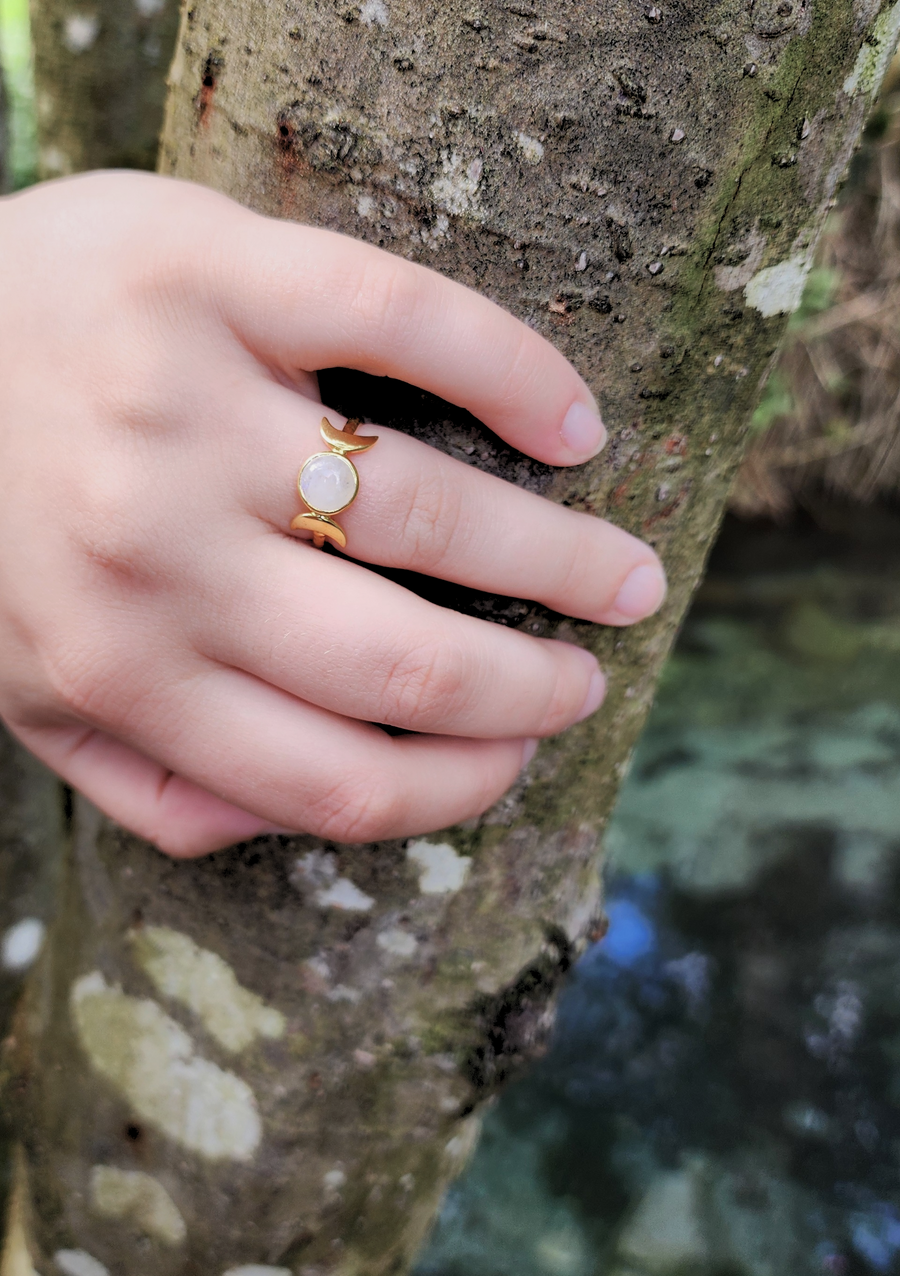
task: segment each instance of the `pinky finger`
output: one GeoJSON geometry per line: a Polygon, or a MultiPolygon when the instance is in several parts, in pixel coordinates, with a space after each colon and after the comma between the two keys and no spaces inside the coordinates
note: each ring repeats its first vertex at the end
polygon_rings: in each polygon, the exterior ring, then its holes
{"type": "Polygon", "coordinates": [[[234,843],[267,833],[288,831],[243,810],[178,775],[103,732],[81,726],[37,730],[17,728],[15,732],[27,748],[113,820],[156,845],[162,852],[176,858],[198,857],[234,843]]]}

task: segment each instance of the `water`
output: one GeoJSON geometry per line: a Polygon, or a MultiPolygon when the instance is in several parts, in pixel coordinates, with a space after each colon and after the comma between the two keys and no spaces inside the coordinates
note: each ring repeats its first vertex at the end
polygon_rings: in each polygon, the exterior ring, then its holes
{"type": "Polygon", "coordinates": [[[609,934],[583,958],[561,1001],[553,1049],[487,1114],[481,1144],[466,1175],[452,1190],[416,1276],[853,1276],[900,1270],[900,516],[824,509],[792,529],[728,525],[670,667],[607,836],[609,934]]]}

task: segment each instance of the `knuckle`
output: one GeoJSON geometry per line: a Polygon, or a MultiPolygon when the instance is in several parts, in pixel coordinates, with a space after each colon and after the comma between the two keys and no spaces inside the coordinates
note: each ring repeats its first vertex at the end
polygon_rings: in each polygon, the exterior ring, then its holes
{"type": "Polygon", "coordinates": [[[106,425],[109,438],[122,440],[152,438],[172,433],[173,427],[193,414],[203,413],[202,396],[185,374],[191,354],[184,343],[167,345],[159,339],[149,321],[133,339],[110,342],[104,354],[103,375],[92,389],[92,404],[98,421],[106,425]]]}
{"type": "Polygon", "coordinates": [[[106,585],[120,592],[124,588],[145,587],[158,576],[155,567],[158,551],[153,539],[149,522],[137,513],[147,498],[141,496],[140,487],[129,473],[111,470],[107,474],[80,475],[70,517],[69,538],[77,559],[87,566],[93,589],[106,585]]]}
{"type": "Polygon", "coordinates": [[[401,545],[403,559],[426,571],[436,571],[441,567],[455,539],[461,523],[463,499],[462,491],[431,470],[418,474],[407,490],[402,524],[401,545]]]}
{"type": "Polygon", "coordinates": [[[414,331],[420,291],[418,274],[409,263],[386,255],[366,260],[360,266],[351,286],[348,310],[364,333],[380,338],[389,335],[392,349],[401,350],[414,331]]]}
{"type": "Polygon", "coordinates": [[[545,361],[541,357],[540,340],[533,331],[521,324],[517,324],[506,348],[500,352],[500,368],[496,381],[498,402],[511,406],[527,403],[531,397],[532,388],[536,389],[546,371],[545,361]]]}
{"type": "Polygon", "coordinates": [[[579,679],[573,676],[567,661],[554,657],[555,668],[551,673],[549,689],[545,702],[542,723],[542,731],[548,734],[554,734],[570,724],[583,703],[586,692],[579,690],[579,679]]]}
{"type": "MultiPolygon", "coordinates": [[[[165,244],[165,251],[157,251],[155,239],[150,240],[149,250],[138,258],[130,258],[129,269],[117,282],[122,301],[156,326],[163,324],[183,328],[185,315],[192,312],[198,302],[212,301],[211,290],[215,282],[216,245],[201,233],[195,209],[178,208],[175,222],[171,223],[165,244]]],[[[138,229],[144,229],[145,222],[138,229]]]]}
{"type": "Polygon", "coordinates": [[[392,835],[400,825],[403,806],[398,794],[388,788],[384,777],[357,773],[351,777],[343,777],[316,796],[303,813],[303,824],[316,835],[341,843],[366,842],[376,841],[392,835]]]}
{"type": "Polygon", "coordinates": [[[111,722],[113,702],[119,697],[116,689],[121,687],[124,681],[116,660],[108,658],[108,653],[99,645],[86,648],[71,648],[67,646],[51,654],[47,660],[47,677],[53,699],[65,712],[78,720],[99,725],[111,722]]]}
{"type": "Polygon", "coordinates": [[[422,730],[436,729],[447,725],[449,719],[460,710],[465,699],[467,676],[467,661],[458,647],[451,643],[432,643],[415,643],[394,658],[387,669],[379,701],[382,721],[390,725],[404,727],[414,726],[422,730]]]}
{"type": "MultiPolygon", "coordinates": [[[[82,626],[77,643],[68,642],[64,634],[45,650],[44,672],[51,699],[70,718],[114,733],[139,729],[147,722],[173,708],[172,687],[178,685],[179,704],[183,713],[190,687],[185,679],[174,685],[169,673],[149,656],[146,637],[105,610],[91,624],[82,626]]],[[[170,719],[174,731],[178,727],[173,714],[170,719]]]]}
{"type": "MultiPolygon", "coordinates": [[[[557,539],[556,580],[554,590],[557,598],[564,600],[582,599],[596,592],[596,552],[593,552],[583,528],[573,520],[570,537],[557,539]]],[[[576,515],[578,519],[584,516],[576,515]]]]}

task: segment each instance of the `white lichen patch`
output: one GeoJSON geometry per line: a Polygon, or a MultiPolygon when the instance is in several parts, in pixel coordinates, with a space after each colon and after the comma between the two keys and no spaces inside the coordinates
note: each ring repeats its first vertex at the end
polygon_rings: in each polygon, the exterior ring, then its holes
{"type": "Polygon", "coordinates": [[[108,1268],[85,1251],[81,1250],[61,1249],[54,1254],[54,1265],[67,1276],[109,1276],[108,1268]]]}
{"type": "Polygon", "coordinates": [[[481,1130],[481,1119],[477,1116],[470,1116],[460,1123],[457,1128],[457,1132],[445,1145],[444,1149],[445,1155],[455,1162],[459,1168],[469,1160],[477,1145],[481,1130]]]}
{"type": "Polygon", "coordinates": [[[289,874],[289,880],[296,889],[306,893],[309,889],[325,887],[337,878],[337,861],[334,853],[327,853],[318,848],[296,858],[289,874]]]}
{"type": "Polygon", "coordinates": [[[107,984],[101,972],[97,971],[77,979],[70,993],[70,1009],[79,1040],[94,1068],[117,1089],[137,1116],[185,1148],[212,1160],[250,1161],[262,1138],[261,1123],[253,1091],[242,1079],[195,1054],[194,1044],[185,1030],[150,999],[132,997],[107,984]]]}
{"type": "Polygon", "coordinates": [[[38,918],[25,918],[12,926],[5,932],[0,949],[0,962],[5,970],[23,971],[29,968],[39,955],[45,936],[45,926],[38,918]]]}
{"type": "Polygon", "coordinates": [[[21,1178],[12,1195],[7,1216],[5,1239],[0,1231],[0,1276],[38,1276],[33,1263],[23,1221],[23,1184],[21,1178]]]}
{"type": "Polygon", "coordinates": [[[99,32],[100,25],[98,16],[94,14],[71,14],[65,19],[63,31],[64,42],[69,51],[76,54],[87,51],[94,43],[99,32]]]}
{"type": "Polygon", "coordinates": [[[360,193],[357,198],[357,212],[359,216],[368,219],[373,218],[376,214],[376,201],[370,194],[364,193],[360,193]]]}
{"type": "Polygon", "coordinates": [[[858,55],[853,69],[843,84],[843,91],[851,97],[859,92],[871,94],[879,90],[900,36],[900,0],[881,14],[873,25],[871,32],[867,35],[858,55]]]}
{"type": "Polygon", "coordinates": [[[345,1002],[351,1004],[358,1004],[362,998],[362,994],[360,990],[352,988],[343,984],[338,984],[326,993],[326,997],[328,1001],[335,1003],[345,1002]]]}
{"type": "Polygon", "coordinates": [[[764,256],[767,240],[766,236],[760,233],[757,225],[741,240],[731,246],[731,251],[742,259],[734,264],[725,264],[714,267],[714,275],[717,287],[722,291],[731,292],[746,287],[760,267],[764,256]]]}
{"type": "Polygon", "coordinates": [[[258,1037],[279,1038],[285,1031],[285,1017],[239,983],[231,967],[216,953],[198,946],[189,936],[166,927],[146,926],[130,933],[135,958],[161,994],[183,1004],[199,1017],[210,1034],[228,1051],[237,1052],[246,1048],[258,1037]]]}
{"type": "Polygon", "coordinates": [[[437,246],[444,240],[449,239],[449,219],[446,214],[439,213],[430,225],[421,227],[419,232],[419,236],[424,244],[433,248],[437,246]]]}
{"type": "Polygon", "coordinates": [[[758,272],[745,287],[744,294],[747,303],[755,308],[765,317],[792,313],[799,307],[812,259],[809,251],[793,256],[775,266],[768,267],[758,272]]]}
{"type": "Polygon", "coordinates": [[[331,969],[323,956],[315,956],[303,962],[301,968],[302,983],[305,990],[312,995],[321,995],[328,992],[331,982],[331,969]]]}
{"type": "Polygon", "coordinates": [[[515,139],[526,161],[531,164],[536,165],[542,161],[544,156],[544,147],[540,141],[522,132],[516,132],[515,139]]]}
{"type": "Polygon", "coordinates": [[[407,858],[419,867],[419,889],[424,894],[444,894],[459,891],[466,881],[472,862],[470,857],[460,856],[450,843],[432,843],[422,840],[408,842],[406,849],[407,858]]]}
{"type": "Polygon", "coordinates": [[[336,1168],[325,1173],[322,1180],[324,1189],[329,1192],[334,1192],[338,1191],[346,1184],[347,1178],[346,1174],[341,1168],[336,1168]]]}
{"type": "Polygon", "coordinates": [[[479,187],[483,171],[483,164],[480,159],[472,160],[467,164],[462,155],[446,149],[441,152],[442,175],[432,183],[431,190],[434,200],[448,212],[456,215],[471,214],[476,208],[479,187]]]}
{"type": "Polygon", "coordinates": [[[377,25],[382,26],[387,26],[389,21],[389,12],[382,0],[364,0],[359,9],[360,19],[367,26],[377,25]]]}
{"type": "Polygon", "coordinates": [[[381,933],[376,940],[378,946],[391,955],[403,958],[412,956],[417,947],[417,939],[409,933],[398,928],[391,928],[381,933]]]}
{"type": "Polygon", "coordinates": [[[337,862],[335,854],[314,850],[296,860],[289,878],[292,884],[305,894],[311,893],[314,904],[318,907],[328,909],[332,908],[352,912],[365,912],[371,910],[375,901],[359,889],[347,878],[337,876],[337,862]]]}
{"type": "Polygon", "coordinates": [[[175,1246],[183,1243],[187,1234],[186,1223],[168,1192],[155,1178],[143,1172],[123,1170],[113,1166],[97,1165],[91,1169],[90,1182],[91,1203],[94,1212],[103,1217],[130,1223],[140,1231],[166,1245],[175,1246]]]}
{"type": "Polygon", "coordinates": [[[318,907],[327,909],[334,908],[342,911],[355,912],[365,912],[371,910],[375,903],[374,899],[360,890],[347,878],[338,878],[333,885],[318,891],[314,896],[314,901],[318,907]]]}

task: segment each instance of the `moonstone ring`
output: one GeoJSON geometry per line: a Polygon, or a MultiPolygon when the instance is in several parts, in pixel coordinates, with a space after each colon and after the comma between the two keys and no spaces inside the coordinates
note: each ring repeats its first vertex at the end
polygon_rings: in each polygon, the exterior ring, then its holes
{"type": "Polygon", "coordinates": [[[331,450],[314,454],[305,461],[299,472],[297,483],[300,496],[310,512],[297,515],[291,523],[291,529],[312,531],[314,546],[323,547],[326,536],[342,548],[346,548],[347,540],[343,530],[333,517],[350,506],[356,497],[359,489],[359,476],[355,466],[346,454],[366,451],[378,441],[377,436],[357,436],[355,432],[361,422],[355,419],[348,421],[342,431],[336,428],[324,417],[319,428],[322,437],[331,450]]]}

